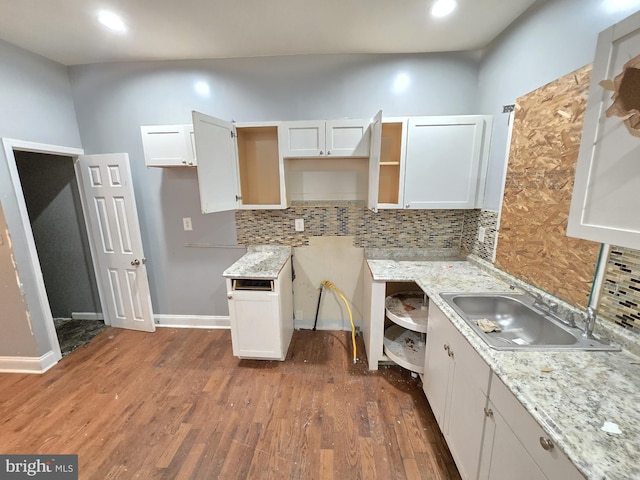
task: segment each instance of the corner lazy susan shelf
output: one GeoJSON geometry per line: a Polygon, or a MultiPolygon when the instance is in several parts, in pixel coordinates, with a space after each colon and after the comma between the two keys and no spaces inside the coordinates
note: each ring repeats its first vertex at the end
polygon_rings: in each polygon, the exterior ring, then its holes
{"type": "Polygon", "coordinates": [[[417,373],[424,373],[425,352],[428,310],[428,298],[421,292],[400,292],[386,297],[385,305],[387,318],[395,324],[385,329],[384,340],[384,351],[388,358],[404,368],[417,373]]]}

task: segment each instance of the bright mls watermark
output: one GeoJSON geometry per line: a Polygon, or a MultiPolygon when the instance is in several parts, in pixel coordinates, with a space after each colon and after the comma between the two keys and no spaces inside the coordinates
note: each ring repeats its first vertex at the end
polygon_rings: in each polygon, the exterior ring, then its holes
{"type": "Polygon", "coordinates": [[[0,455],[0,479],[5,480],[36,479],[61,480],[78,480],[78,455],[0,455]]]}

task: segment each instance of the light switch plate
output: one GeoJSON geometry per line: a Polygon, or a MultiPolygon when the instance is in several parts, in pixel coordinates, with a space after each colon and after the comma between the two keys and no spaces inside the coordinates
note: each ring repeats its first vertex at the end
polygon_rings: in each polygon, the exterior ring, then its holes
{"type": "Polygon", "coordinates": [[[191,217],[183,217],[183,227],[184,231],[191,231],[193,230],[192,226],[192,222],[191,217]]]}
{"type": "Polygon", "coordinates": [[[303,232],[304,230],[304,219],[300,218],[301,219],[295,219],[294,223],[295,225],[295,231],[298,232],[303,232]]]}

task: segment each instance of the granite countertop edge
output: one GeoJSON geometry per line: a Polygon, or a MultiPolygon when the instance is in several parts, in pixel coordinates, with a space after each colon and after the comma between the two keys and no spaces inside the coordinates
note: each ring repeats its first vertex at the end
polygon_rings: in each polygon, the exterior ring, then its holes
{"type": "Polygon", "coordinates": [[[287,246],[261,245],[247,247],[247,253],[238,260],[223,272],[223,277],[227,278],[248,279],[276,279],[287,260],[291,257],[293,247],[287,246]]]}
{"type": "MultiPolygon", "coordinates": [[[[614,478],[640,478],[640,468],[633,463],[640,452],[640,414],[635,407],[640,401],[640,359],[624,347],[621,352],[547,351],[498,351],[489,347],[439,295],[446,292],[513,292],[510,286],[523,287],[523,282],[474,257],[461,261],[456,257],[451,259],[403,261],[394,259],[384,260],[379,254],[366,259],[375,281],[414,281],[444,313],[560,449],[564,452],[585,477],[591,479],[614,478]],[[606,420],[619,424],[622,431],[620,435],[606,433],[600,429],[606,420]],[[614,452],[621,452],[625,457],[617,459],[614,452]]],[[[607,334],[621,328],[602,320],[596,333],[607,334]]]]}

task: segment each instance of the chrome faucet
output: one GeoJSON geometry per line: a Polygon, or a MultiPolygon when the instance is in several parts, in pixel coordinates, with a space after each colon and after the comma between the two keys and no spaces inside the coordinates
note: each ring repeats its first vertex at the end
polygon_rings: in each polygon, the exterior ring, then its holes
{"type": "Polygon", "coordinates": [[[584,330],[582,336],[589,339],[593,338],[593,332],[595,325],[597,317],[596,316],[596,311],[590,305],[587,309],[587,316],[585,321],[584,330]]]}
{"type": "MultiPolygon", "coordinates": [[[[573,314],[568,315],[566,318],[559,315],[558,312],[558,303],[551,301],[545,301],[542,296],[542,295],[536,292],[532,292],[522,287],[518,287],[533,299],[532,306],[542,312],[547,314],[556,320],[572,328],[577,328],[573,314]]],[[[510,289],[514,290],[516,285],[511,285],[510,289]]]]}

